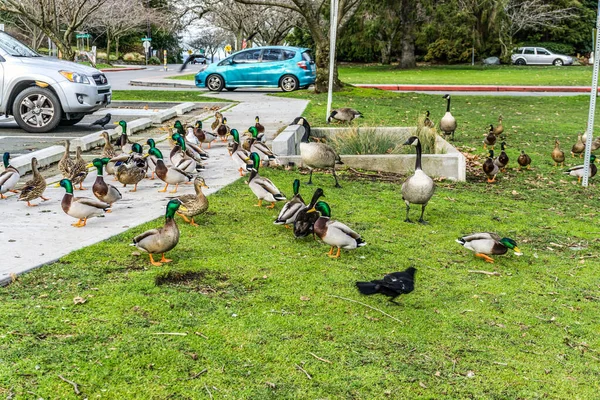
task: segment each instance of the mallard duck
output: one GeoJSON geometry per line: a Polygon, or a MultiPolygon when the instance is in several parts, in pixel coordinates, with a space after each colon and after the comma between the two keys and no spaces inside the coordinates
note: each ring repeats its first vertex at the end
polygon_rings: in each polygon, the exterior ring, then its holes
{"type": "Polygon", "coordinates": [[[319,198],[325,196],[321,188],[317,188],[313,195],[310,203],[306,207],[299,210],[295,218],[294,223],[293,230],[295,238],[300,238],[305,237],[314,232],[314,224],[319,217],[319,214],[314,212],[308,213],[308,210],[314,208],[319,198]]]}
{"type": "Polygon", "coordinates": [[[483,142],[484,146],[483,146],[485,150],[490,145],[493,151],[496,141],[496,135],[494,135],[494,129],[493,125],[490,125],[490,128],[488,133],[483,142]]]}
{"type": "Polygon", "coordinates": [[[188,173],[194,173],[200,171],[201,167],[196,160],[188,155],[186,143],[183,137],[177,134],[177,144],[173,148],[170,154],[170,158],[173,166],[178,169],[188,173]]]}
{"type": "MultiPolygon", "coordinates": [[[[107,158],[111,159],[117,156],[116,152],[110,141],[110,138],[108,132],[104,131],[101,134],[101,136],[105,142],[102,153],[101,158],[107,158]]],[[[105,166],[106,173],[110,175],[114,174],[114,163],[110,163],[105,166]]]]}
{"type": "Polygon", "coordinates": [[[217,135],[214,134],[203,130],[203,128],[202,121],[199,120],[195,122],[194,134],[200,143],[201,148],[203,143],[208,143],[208,148],[210,149],[212,142],[217,139],[217,135]]]}
{"type": "Polygon", "coordinates": [[[10,159],[10,153],[6,151],[3,155],[3,162],[5,169],[0,175],[0,199],[5,199],[4,193],[10,192],[17,193],[14,189],[20,178],[20,174],[17,169],[10,165],[9,161],[10,159]]]}
{"type": "Polygon", "coordinates": [[[489,156],[483,164],[482,167],[484,172],[487,176],[487,183],[491,183],[495,182],[495,178],[497,174],[499,171],[499,167],[495,164],[493,159],[494,155],[494,154],[493,150],[489,150],[489,156]]]}
{"type": "Polygon", "coordinates": [[[299,194],[300,182],[298,179],[295,179],[293,183],[293,189],[294,195],[291,200],[286,203],[283,207],[277,218],[274,222],[274,224],[279,225],[283,225],[289,229],[289,224],[293,224],[300,210],[301,210],[307,207],[301,195],[299,194]]]}
{"type": "Polygon", "coordinates": [[[208,153],[200,147],[200,141],[196,137],[194,133],[194,127],[186,125],[186,132],[187,132],[185,136],[181,135],[184,140],[185,144],[185,151],[187,155],[201,163],[202,160],[207,160],[209,157],[208,153]]]}
{"type": "Polygon", "coordinates": [[[117,139],[117,143],[120,147],[122,152],[127,154],[131,152],[132,150],[132,143],[129,141],[127,131],[127,122],[124,120],[120,120],[117,124],[121,129],[121,134],[119,138],[117,139]]]}
{"type": "MultiPolygon", "coordinates": [[[[150,179],[153,180],[155,179],[155,170],[156,166],[157,156],[150,153],[150,150],[148,153],[147,161],[148,167],[150,170],[152,174],[150,179]]],[[[150,149],[156,149],[155,153],[160,155],[160,158],[163,158],[162,154],[159,149],[156,148],[156,145],[154,139],[150,138],[147,141],[147,143],[150,147],[150,149]]]]}
{"type": "Polygon", "coordinates": [[[26,182],[22,188],[20,188],[20,193],[18,201],[27,201],[27,206],[32,207],[37,206],[37,204],[32,204],[29,202],[39,197],[44,201],[50,200],[49,198],[45,198],[43,194],[46,188],[46,181],[38,171],[38,161],[34,156],[31,160],[32,178],[26,182]]]}
{"type": "Polygon", "coordinates": [[[59,182],[61,187],[65,188],[66,192],[61,202],[61,207],[66,214],[79,219],[77,220],[79,221],[71,226],[80,227],[86,226],[87,219],[103,215],[110,208],[110,204],[85,197],[73,197],[73,185],[69,179],[63,179],[59,182]]]}
{"type": "Polygon", "coordinates": [[[259,116],[256,116],[255,119],[255,123],[254,127],[256,128],[257,134],[256,139],[263,142],[265,130],[265,127],[260,123],[259,116]]]}
{"type": "Polygon", "coordinates": [[[600,148],[600,137],[597,137],[592,143],[591,148],[591,152],[593,152],[600,148]]]}
{"type": "Polygon", "coordinates": [[[354,109],[345,107],[347,108],[340,108],[332,110],[327,120],[328,125],[332,119],[342,122],[350,122],[357,118],[361,118],[363,117],[362,113],[354,109]]]}
{"type": "Polygon", "coordinates": [[[553,150],[551,154],[551,156],[554,162],[554,166],[558,166],[560,163],[563,167],[564,166],[565,156],[564,152],[561,150],[559,146],[560,144],[558,140],[555,140],[555,145],[553,150]]]}
{"type": "Polygon", "coordinates": [[[213,132],[217,132],[216,131],[218,127],[222,122],[223,118],[223,116],[220,112],[216,111],[214,117],[215,115],[215,121],[211,124],[211,128],[213,132]]]}
{"type": "Polygon", "coordinates": [[[111,160],[107,157],[101,159],[97,158],[92,161],[92,165],[97,168],[97,176],[95,181],[92,187],[92,191],[96,198],[101,201],[107,203],[111,206],[117,201],[121,200],[122,196],[119,190],[114,186],[105,182],[103,178],[103,166],[107,164],[111,160]]]}
{"type": "Polygon", "coordinates": [[[230,134],[233,138],[232,149],[231,147],[230,154],[232,159],[234,163],[238,168],[240,176],[245,176],[243,175],[247,172],[246,168],[250,155],[250,153],[246,151],[240,146],[239,141],[239,132],[235,129],[230,130],[230,134]]]}
{"type": "Polygon", "coordinates": [[[519,165],[518,171],[519,170],[522,168],[520,167],[527,167],[527,169],[530,169],[531,160],[530,156],[526,154],[522,149],[517,161],[519,165]]]}
{"type": "Polygon", "coordinates": [[[470,235],[462,237],[455,241],[470,250],[475,252],[475,256],[482,258],[487,262],[492,263],[495,261],[488,255],[503,255],[511,248],[517,256],[522,255],[515,241],[509,238],[502,238],[494,233],[482,232],[484,233],[474,233],[470,235]]]}
{"type": "Polygon", "coordinates": [[[176,213],[179,215],[187,222],[194,226],[198,226],[194,221],[194,217],[205,212],[208,208],[209,203],[207,197],[202,193],[202,188],[208,188],[203,178],[199,176],[197,176],[194,181],[194,186],[196,194],[188,194],[178,197],[182,204],[186,207],[186,211],[180,210],[176,213]]]}
{"type": "MultiPolygon", "coordinates": [[[[584,176],[584,164],[576,166],[570,168],[566,171],[564,173],[569,175],[578,177],[578,184],[584,176]]],[[[588,174],[588,178],[594,177],[597,172],[597,167],[595,164],[596,155],[591,155],[590,158],[589,170],[588,174]]]]}
{"type": "Polygon", "coordinates": [[[426,112],[426,115],[423,121],[423,125],[429,128],[434,128],[435,124],[433,122],[430,118],[430,112],[428,109],[426,112]]]}
{"type": "Polygon", "coordinates": [[[173,126],[179,135],[184,136],[186,135],[185,127],[183,125],[180,120],[176,120],[173,126]]]}
{"type": "Polygon", "coordinates": [[[331,220],[331,211],[329,206],[326,202],[318,201],[315,206],[307,211],[309,213],[319,211],[321,215],[314,224],[314,232],[322,241],[331,246],[330,251],[326,254],[332,258],[339,258],[341,253],[341,248],[348,249],[353,249],[367,245],[360,235],[341,222],[335,220],[331,220]],[[334,256],[333,251],[334,247],[337,247],[337,252],[334,256]]]}
{"type": "Polygon", "coordinates": [[[403,184],[401,189],[402,197],[406,205],[406,217],[405,222],[412,222],[409,217],[410,204],[420,204],[422,208],[421,216],[418,221],[423,224],[428,224],[423,218],[425,209],[435,190],[435,185],[431,177],[428,176],[422,169],[421,161],[422,155],[422,147],[417,136],[411,136],[403,145],[411,145],[416,147],[416,155],[415,170],[414,174],[407,179],[403,184]]]}
{"type": "Polygon", "coordinates": [[[504,128],[502,124],[503,118],[501,114],[498,118],[498,124],[494,127],[493,132],[495,136],[499,136],[504,132],[504,128]]]}
{"type": "Polygon", "coordinates": [[[71,175],[71,171],[75,162],[70,156],[70,141],[66,139],[64,144],[65,150],[62,157],[58,163],[58,168],[61,173],[65,178],[69,178],[71,175]]]}
{"type": "Polygon", "coordinates": [[[161,192],[166,192],[169,184],[175,185],[175,189],[170,193],[176,193],[179,184],[187,182],[190,182],[193,177],[193,175],[185,172],[173,167],[169,168],[166,166],[158,149],[154,148],[149,151],[150,155],[154,155],[157,159],[155,170],[156,175],[164,182],[166,183],[164,189],[158,191],[161,192]]]}
{"type": "Polygon", "coordinates": [[[308,185],[312,185],[312,176],[314,168],[331,168],[335,181],[335,187],[342,188],[339,184],[335,169],[335,164],[343,164],[340,157],[332,147],[324,143],[309,142],[310,134],[311,130],[308,121],[302,117],[296,118],[292,124],[301,124],[304,128],[304,133],[301,140],[300,147],[300,152],[303,165],[309,168],[310,173],[308,185]]]}
{"type": "Polygon", "coordinates": [[[116,166],[116,179],[126,187],[127,184],[134,184],[134,188],[131,192],[137,192],[137,184],[146,177],[148,166],[145,158],[142,154],[143,150],[141,145],[135,142],[132,146],[132,152],[127,161],[121,163],[116,166]]]}
{"type": "Polygon", "coordinates": [[[76,157],[69,176],[66,178],[71,181],[74,186],[79,185],[79,187],[75,189],[82,190],[86,190],[82,185],[84,181],[88,174],[88,165],[85,161],[81,156],[82,150],[80,146],[77,146],[76,157]]]}
{"type": "Polygon", "coordinates": [[[582,136],[578,134],[578,138],[577,141],[572,147],[571,151],[572,157],[575,157],[575,154],[579,154],[581,159],[583,156],[583,154],[585,150],[585,144],[582,140],[582,136]]]}
{"type": "MultiPolygon", "coordinates": [[[[249,151],[258,153],[263,163],[263,166],[268,166],[271,161],[277,161],[277,157],[267,145],[257,139],[253,132],[251,132],[252,136],[249,143],[250,147],[249,151]]],[[[256,132],[256,127],[250,127],[249,130],[256,132]]]]}
{"type": "Polygon", "coordinates": [[[222,118],[222,122],[221,123],[217,128],[216,132],[221,138],[223,142],[226,142],[228,133],[229,135],[230,130],[229,126],[227,124],[227,118],[222,118]]]}
{"type": "Polygon", "coordinates": [[[451,98],[450,94],[447,94],[442,97],[447,100],[447,105],[446,112],[443,117],[440,121],[439,126],[441,131],[447,136],[451,135],[452,140],[454,140],[454,133],[457,127],[457,123],[455,118],[451,115],[450,108],[451,98]]]}
{"type": "Polygon", "coordinates": [[[269,179],[262,177],[258,174],[260,163],[260,156],[256,153],[252,152],[249,157],[253,165],[246,168],[250,170],[250,176],[248,182],[248,184],[253,193],[258,197],[258,204],[254,205],[260,208],[264,199],[272,204],[266,208],[274,208],[277,201],[283,201],[287,199],[274,184],[269,179]]]}
{"type": "Polygon", "coordinates": [[[506,144],[504,140],[502,143],[501,141],[501,152],[499,156],[495,159],[494,160],[494,164],[498,166],[502,172],[505,172],[506,168],[507,165],[509,161],[509,157],[505,151],[505,146],[506,144]]]}
{"type": "Polygon", "coordinates": [[[132,245],[149,254],[151,264],[155,266],[160,266],[164,263],[173,261],[165,258],[165,253],[173,249],[178,244],[180,233],[174,218],[175,213],[179,210],[186,211],[186,207],[182,205],[180,200],[176,199],[171,199],[166,207],[166,221],[164,226],[157,229],[152,229],[134,237],[132,245]],[[162,258],[158,261],[154,261],[152,254],[162,254],[162,258]]]}

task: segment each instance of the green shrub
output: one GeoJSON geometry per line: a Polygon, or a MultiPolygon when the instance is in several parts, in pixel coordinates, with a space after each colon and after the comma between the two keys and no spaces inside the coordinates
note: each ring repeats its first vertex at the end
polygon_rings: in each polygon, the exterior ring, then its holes
{"type": "Polygon", "coordinates": [[[137,61],[137,53],[127,53],[123,55],[123,60],[126,61],[137,61]]]}
{"type": "Polygon", "coordinates": [[[471,57],[471,47],[460,39],[453,41],[446,39],[439,39],[429,45],[427,54],[424,56],[425,61],[438,61],[452,63],[458,63],[470,61],[471,57]]]}
{"type": "Polygon", "coordinates": [[[148,64],[155,65],[160,65],[161,63],[160,59],[158,57],[154,56],[153,56],[149,58],[148,63],[148,64]]]}
{"type": "Polygon", "coordinates": [[[336,135],[331,138],[331,143],[339,154],[354,155],[381,154],[397,154],[406,152],[402,145],[403,141],[397,134],[391,133],[384,133],[378,132],[374,129],[362,128],[363,129],[352,128],[336,135]]]}

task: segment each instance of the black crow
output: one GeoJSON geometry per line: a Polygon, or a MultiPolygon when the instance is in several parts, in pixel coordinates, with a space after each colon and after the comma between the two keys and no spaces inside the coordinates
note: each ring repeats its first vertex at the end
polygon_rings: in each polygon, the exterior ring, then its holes
{"type": "Polygon", "coordinates": [[[402,294],[408,294],[414,290],[414,276],[416,269],[412,267],[408,267],[405,271],[388,274],[381,280],[374,280],[370,282],[355,282],[358,289],[362,294],[369,295],[379,293],[391,297],[390,301],[395,303],[395,298],[402,294]]]}
{"type": "Polygon", "coordinates": [[[111,114],[109,113],[108,112],[105,116],[97,120],[90,124],[90,126],[98,125],[102,127],[102,129],[105,129],[105,125],[109,124],[111,119],[111,114]]]}

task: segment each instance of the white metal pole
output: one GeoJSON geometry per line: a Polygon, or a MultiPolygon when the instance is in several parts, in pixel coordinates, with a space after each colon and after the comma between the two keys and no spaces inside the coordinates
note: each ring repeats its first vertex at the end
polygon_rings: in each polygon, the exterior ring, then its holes
{"type": "Polygon", "coordinates": [[[600,44],[600,0],[598,2],[597,20],[596,25],[597,33],[595,47],[592,86],[590,97],[590,102],[587,127],[586,132],[585,154],[583,175],[582,184],[583,188],[588,186],[588,177],[590,166],[591,147],[593,139],[593,132],[595,112],[598,87],[598,76],[600,64],[600,44]]]}
{"type": "Polygon", "coordinates": [[[331,0],[330,11],[330,44],[329,67],[329,74],[328,95],[326,115],[326,121],[330,114],[332,102],[333,84],[334,68],[336,49],[336,37],[337,31],[338,9],[338,0],[331,0]]]}

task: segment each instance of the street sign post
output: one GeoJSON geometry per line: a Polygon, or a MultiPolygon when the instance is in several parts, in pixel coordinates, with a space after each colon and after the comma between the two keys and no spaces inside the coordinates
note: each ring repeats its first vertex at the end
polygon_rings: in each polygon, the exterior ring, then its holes
{"type": "Polygon", "coordinates": [[[143,46],[145,50],[145,62],[146,66],[148,65],[149,51],[150,51],[152,38],[146,37],[145,37],[141,39],[143,43],[143,46]]]}

